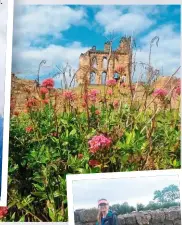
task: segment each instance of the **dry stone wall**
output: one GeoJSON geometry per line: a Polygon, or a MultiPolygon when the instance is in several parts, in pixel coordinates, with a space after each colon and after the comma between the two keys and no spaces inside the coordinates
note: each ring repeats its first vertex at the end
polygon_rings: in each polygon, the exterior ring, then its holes
{"type": "MultiPolygon", "coordinates": [[[[172,207],[168,209],[162,209],[153,211],[149,211],[133,212],[129,214],[121,215],[118,216],[118,225],[181,225],[181,211],[180,207],[172,207]]],[[[75,225],[95,225],[96,223],[97,213],[98,213],[97,209],[92,209],[90,210],[79,210],[75,211],[75,225]]]]}

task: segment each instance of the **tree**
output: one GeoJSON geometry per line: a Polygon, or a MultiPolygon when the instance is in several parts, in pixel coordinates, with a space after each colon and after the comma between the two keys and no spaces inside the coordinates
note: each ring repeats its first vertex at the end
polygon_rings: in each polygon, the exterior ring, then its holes
{"type": "Polygon", "coordinates": [[[158,190],[157,189],[154,193],[154,197],[153,200],[157,200],[160,203],[173,202],[180,199],[180,192],[178,186],[174,185],[170,185],[167,187],[163,188],[163,190],[162,191],[158,190]]]}
{"type": "Polygon", "coordinates": [[[143,204],[139,203],[138,205],[137,203],[137,211],[141,211],[145,209],[145,206],[143,204]]]}

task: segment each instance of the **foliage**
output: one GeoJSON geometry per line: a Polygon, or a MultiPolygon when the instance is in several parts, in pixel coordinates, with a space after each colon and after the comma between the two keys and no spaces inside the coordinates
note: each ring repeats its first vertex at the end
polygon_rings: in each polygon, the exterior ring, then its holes
{"type": "Polygon", "coordinates": [[[169,185],[171,186],[165,187],[161,192],[160,190],[156,190],[154,194],[154,200],[156,200],[160,203],[165,203],[172,202],[176,200],[179,200],[180,198],[180,191],[178,187],[179,186],[173,185],[169,185]]]}
{"type": "MultiPolygon", "coordinates": [[[[76,93],[72,90],[60,92],[53,88],[54,83],[49,79],[44,82],[44,86],[37,88],[37,96],[28,94],[28,98],[26,102],[26,112],[16,112],[13,105],[11,109],[10,138],[9,145],[9,170],[8,193],[8,205],[9,211],[6,217],[6,221],[27,221],[32,222],[43,221],[50,222],[67,221],[66,174],[109,172],[176,168],[180,168],[180,126],[179,107],[171,109],[170,104],[166,104],[166,97],[159,98],[157,103],[153,99],[153,107],[146,107],[146,102],[140,104],[134,100],[133,88],[131,93],[125,93],[125,87],[112,86],[112,92],[99,93],[94,90],[88,90],[88,87],[84,87],[80,94],[76,93]],[[124,101],[126,95],[128,100],[124,101]]],[[[124,213],[128,210],[132,211],[135,208],[127,206],[129,205],[124,203],[121,208],[118,206],[112,206],[124,213]]],[[[179,96],[177,96],[175,101],[179,102],[179,96]]],[[[153,98],[152,91],[149,94],[153,98]]]]}
{"type": "Polygon", "coordinates": [[[132,206],[131,206],[126,202],[122,203],[124,204],[115,204],[110,207],[111,210],[115,212],[119,215],[120,215],[133,212],[134,211],[136,211],[136,208],[132,206]]]}

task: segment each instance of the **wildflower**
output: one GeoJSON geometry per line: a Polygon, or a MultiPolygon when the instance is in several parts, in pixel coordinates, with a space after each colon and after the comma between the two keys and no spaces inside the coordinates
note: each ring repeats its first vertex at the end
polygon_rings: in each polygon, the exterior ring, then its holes
{"type": "Polygon", "coordinates": [[[48,89],[52,89],[54,86],[54,80],[51,78],[47,78],[49,79],[45,79],[42,83],[42,86],[46,87],[48,89]]]}
{"type": "Polygon", "coordinates": [[[58,133],[57,132],[53,132],[51,135],[55,137],[59,136],[58,135],[58,133]]]}
{"type": "Polygon", "coordinates": [[[29,126],[30,127],[26,127],[26,132],[29,133],[33,131],[33,127],[29,126]]]}
{"type": "Polygon", "coordinates": [[[20,113],[17,111],[15,111],[14,114],[15,116],[19,116],[20,113]]]}
{"type": "Polygon", "coordinates": [[[163,89],[156,89],[153,93],[154,96],[162,97],[163,98],[168,94],[167,90],[163,89]]]}
{"type": "MultiPolygon", "coordinates": [[[[90,101],[95,102],[96,102],[98,94],[101,92],[97,91],[99,90],[94,89],[90,90],[91,91],[87,94],[89,95],[87,96],[90,101]]],[[[86,97],[86,96],[85,95],[85,97],[86,97]]]]}
{"type": "Polygon", "coordinates": [[[113,105],[114,108],[117,108],[119,105],[119,101],[118,100],[114,100],[113,105]]]}
{"type": "Polygon", "coordinates": [[[12,111],[15,107],[15,103],[13,102],[11,102],[10,107],[10,108],[12,111]]]}
{"type": "Polygon", "coordinates": [[[82,104],[83,109],[84,108],[86,107],[86,103],[84,101],[82,104]]]}
{"type": "Polygon", "coordinates": [[[95,160],[89,160],[89,164],[91,167],[95,167],[99,165],[100,165],[99,161],[95,160]]]}
{"type": "Polygon", "coordinates": [[[99,90],[95,89],[91,89],[93,90],[90,90],[90,95],[95,96],[97,96],[99,94],[99,90]]]}
{"type": "Polygon", "coordinates": [[[107,92],[108,95],[112,95],[113,93],[113,92],[110,88],[107,92]]]}
{"type": "Polygon", "coordinates": [[[48,93],[48,89],[45,87],[41,87],[40,89],[40,93],[43,95],[46,95],[44,94],[48,93]]]}
{"type": "Polygon", "coordinates": [[[43,99],[42,102],[44,104],[48,104],[49,102],[49,100],[47,99],[43,99]]]}
{"type": "Polygon", "coordinates": [[[106,82],[107,86],[112,87],[114,87],[116,84],[117,83],[115,79],[110,79],[112,80],[109,80],[106,82]]]}
{"type": "Polygon", "coordinates": [[[30,108],[34,106],[37,106],[37,102],[38,103],[36,99],[35,98],[31,98],[30,100],[29,98],[26,104],[27,108],[30,108]]]}
{"type": "Polygon", "coordinates": [[[64,91],[63,95],[66,100],[73,101],[75,100],[75,93],[74,95],[73,91],[69,90],[65,91],[64,91]]]}
{"type": "Polygon", "coordinates": [[[100,115],[100,111],[98,110],[96,110],[95,113],[96,115],[100,115]]]}
{"type": "Polygon", "coordinates": [[[8,211],[8,207],[0,207],[0,219],[1,219],[7,215],[8,211]]]}
{"type": "Polygon", "coordinates": [[[181,87],[179,85],[175,90],[176,94],[179,95],[181,94],[181,87]]]}
{"type": "Polygon", "coordinates": [[[101,135],[97,135],[93,137],[92,138],[88,143],[90,147],[90,153],[95,153],[100,150],[107,149],[110,147],[111,143],[111,139],[106,137],[102,134],[101,135]]]}
{"type": "Polygon", "coordinates": [[[79,153],[78,156],[79,159],[82,159],[83,158],[83,154],[79,153]]]}
{"type": "Polygon", "coordinates": [[[123,83],[122,82],[121,87],[125,88],[127,86],[125,85],[127,84],[123,83]]]}

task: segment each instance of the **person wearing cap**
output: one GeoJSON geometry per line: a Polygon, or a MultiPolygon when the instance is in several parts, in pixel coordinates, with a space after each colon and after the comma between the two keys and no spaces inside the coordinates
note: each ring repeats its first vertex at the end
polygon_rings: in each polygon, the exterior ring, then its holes
{"type": "Polygon", "coordinates": [[[109,204],[107,200],[105,199],[100,199],[98,202],[98,207],[99,211],[98,213],[96,225],[118,225],[118,219],[116,214],[110,210],[109,209],[109,204]]]}
{"type": "Polygon", "coordinates": [[[113,76],[113,80],[114,78],[117,83],[118,81],[120,78],[120,77],[117,71],[115,71],[113,76]]]}

